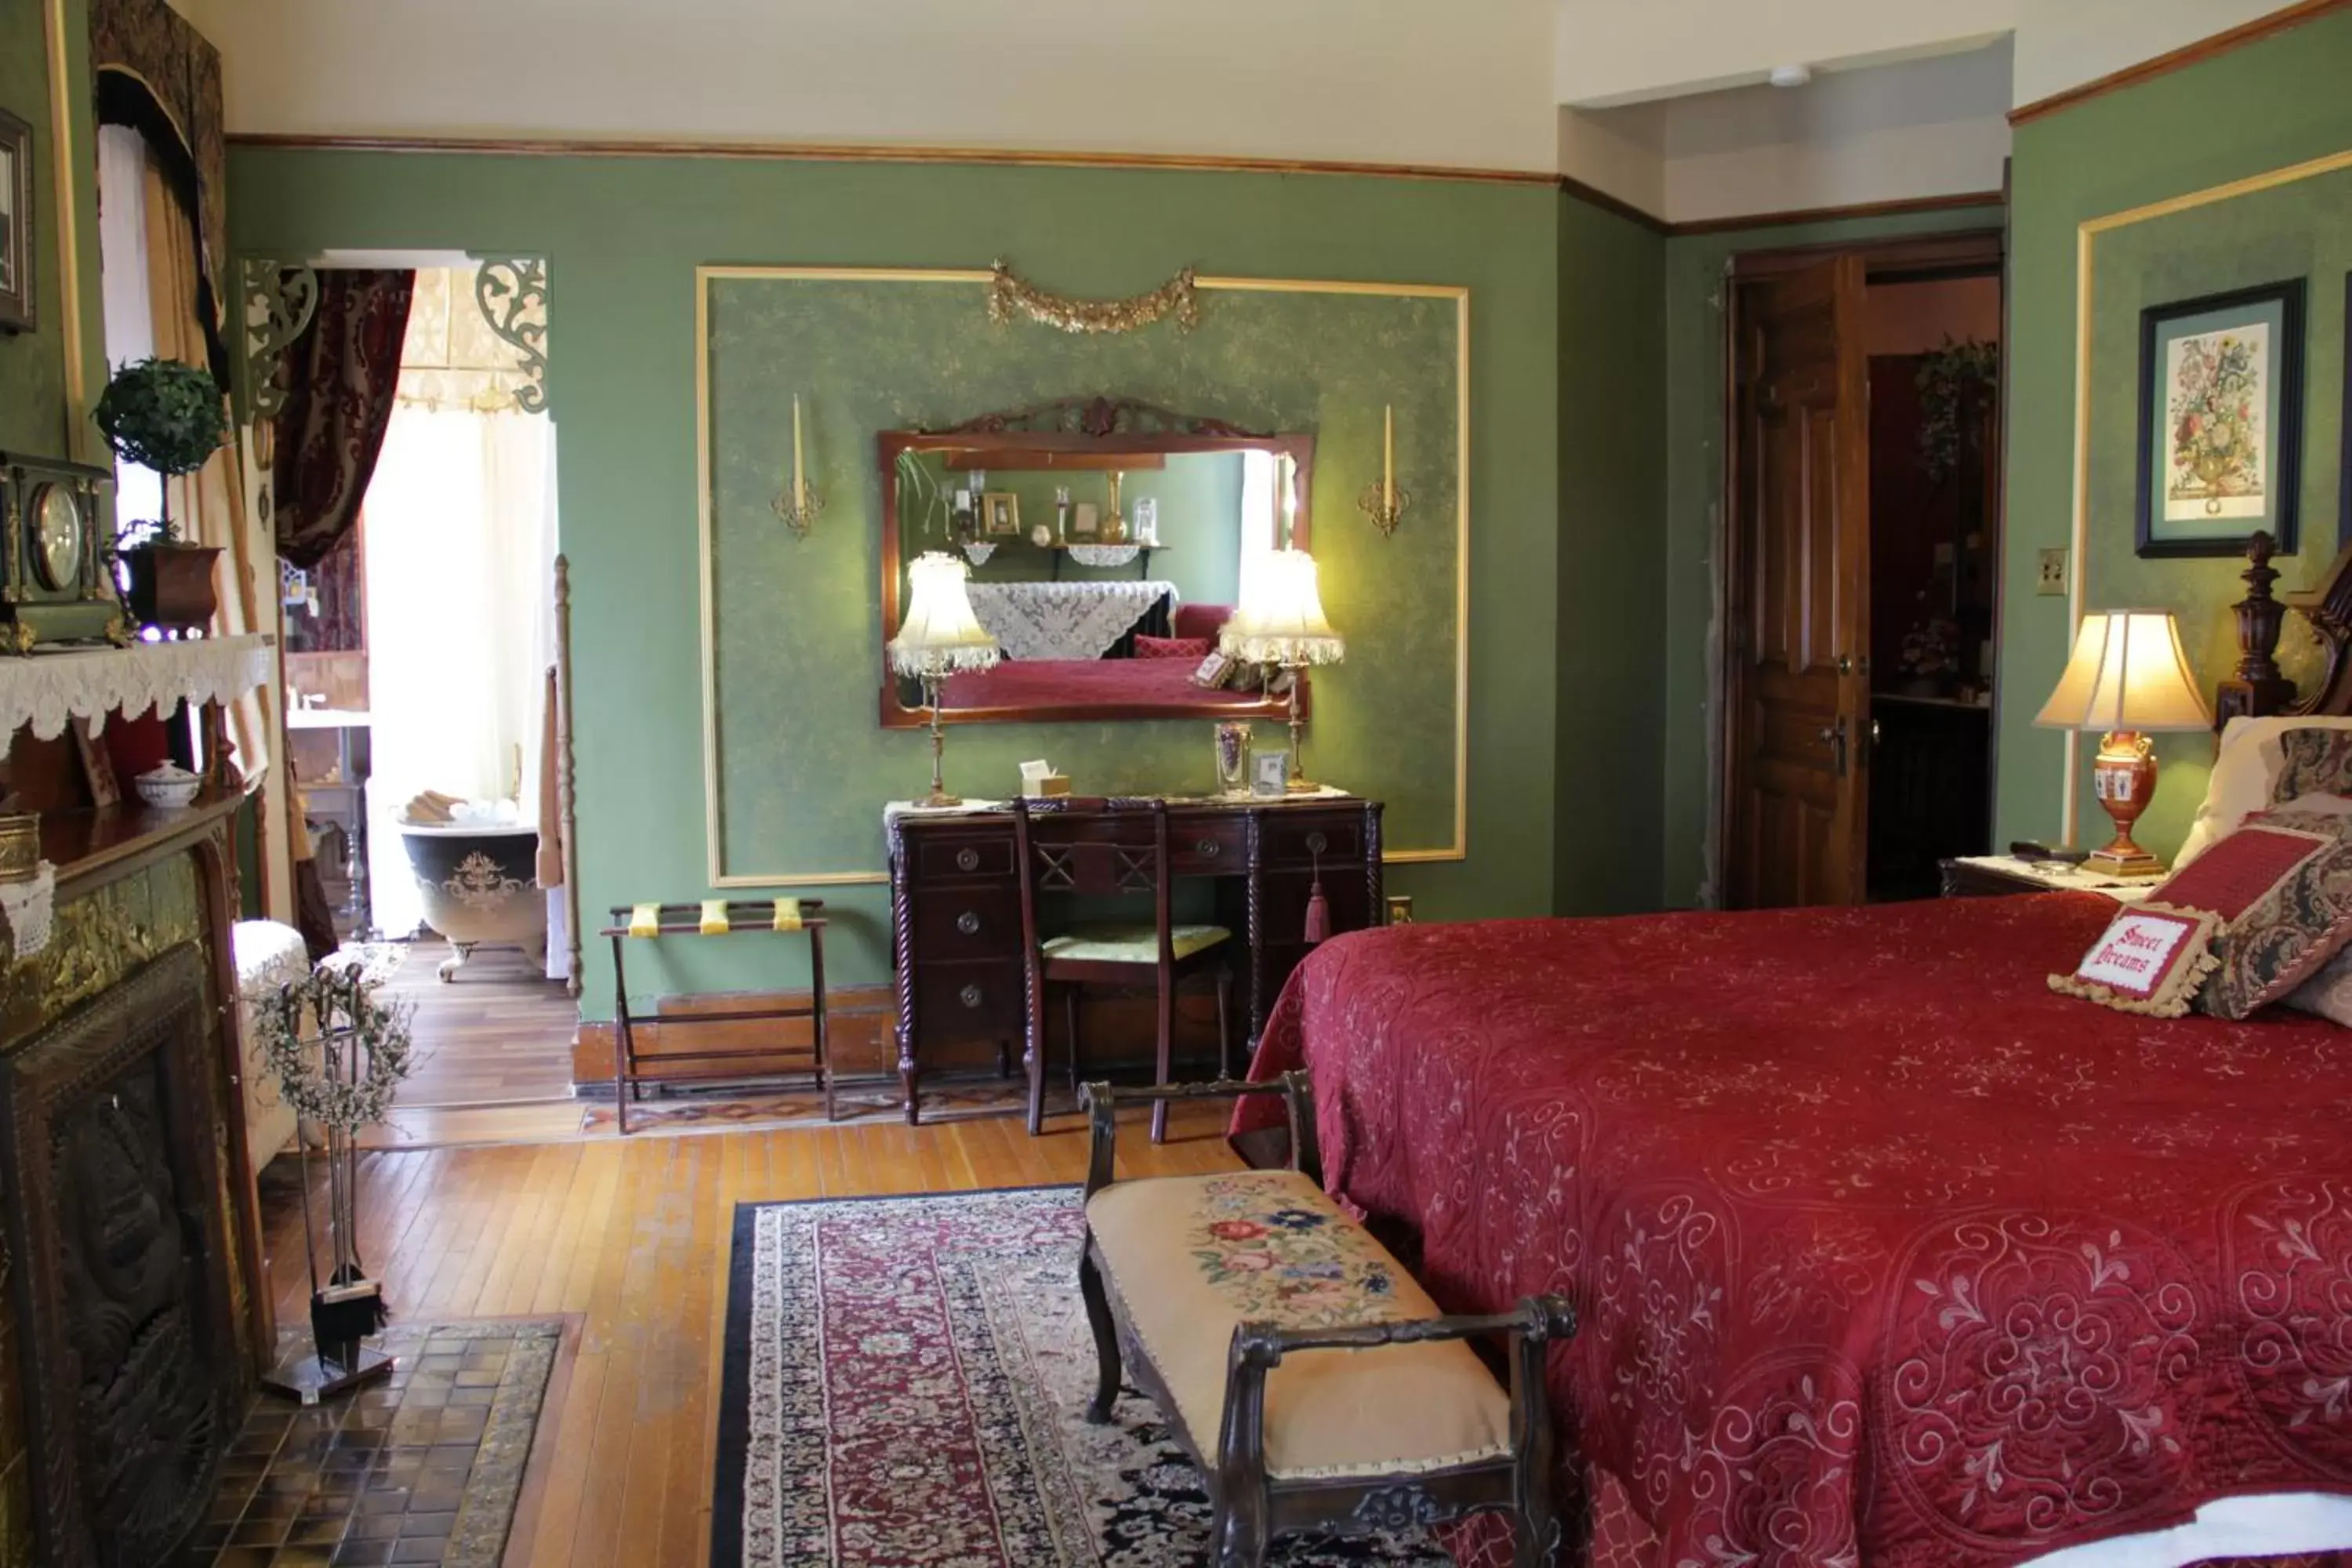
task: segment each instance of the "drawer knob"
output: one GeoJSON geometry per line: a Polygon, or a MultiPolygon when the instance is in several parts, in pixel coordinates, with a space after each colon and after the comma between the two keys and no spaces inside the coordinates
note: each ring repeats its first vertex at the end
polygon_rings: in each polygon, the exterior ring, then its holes
{"type": "Polygon", "coordinates": [[[1214,859],[1221,854],[1223,846],[1220,841],[1213,838],[1202,838],[1195,843],[1195,853],[1202,859],[1214,859]]]}
{"type": "Polygon", "coordinates": [[[981,987],[975,983],[964,986],[959,994],[959,998],[962,1005],[969,1009],[977,1009],[982,1004],[983,996],[981,987]]]}
{"type": "Polygon", "coordinates": [[[976,870],[980,863],[980,854],[975,847],[967,847],[957,851],[956,863],[959,868],[967,872],[976,870]]]}
{"type": "Polygon", "coordinates": [[[1310,832],[1306,838],[1306,843],[1311,853],[1318,855],[1326,851],[1328,846],[1327,836],[1318,830],[1310,832]]]}
{"type": "Polygon", "coordinates": [[[966,910],[959,915],[955,923],[959,931],[967,936],[976,935],[981,928],[981,919],[975,910],[966,910]]]}

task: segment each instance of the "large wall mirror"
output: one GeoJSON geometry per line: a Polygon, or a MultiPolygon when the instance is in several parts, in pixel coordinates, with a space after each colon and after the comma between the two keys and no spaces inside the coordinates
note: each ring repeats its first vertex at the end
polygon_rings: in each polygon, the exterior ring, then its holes
{"type": "MultiPolygon", "coordinates": [[[[944,431],[882,431],[877,443],[882,479],[881,619],[884,646],[898,633],[910,563],[925,552],[948,552],[968,562],[971,607],[1003,650],[995,668],[953,676],[943,685],[942,717],[955,722],[1271,716],[1287,711],[1286,679],[1255,668],[1214,668],[1217,634],[1238,603],[1255,560],[1289,543],[1307,549],[1314,440],[1310,435],[1259,433],[1134,403],[1090,399],[982,417],[944,431]]],[[[895,675],[881,654],[881,722],[900,729],[929,721],[916,683],[895,675]]]]}

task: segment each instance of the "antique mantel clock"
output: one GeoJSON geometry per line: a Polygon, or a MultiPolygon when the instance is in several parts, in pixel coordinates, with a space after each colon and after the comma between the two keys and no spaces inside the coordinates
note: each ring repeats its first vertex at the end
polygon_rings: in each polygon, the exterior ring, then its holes
{"type": "Polygon", "coordinates": [[[110,470],[88,465],[0,453],[0,651],[26,653],[37,644],[99,640],[129,641],[127,621],[116,594],[100,488],[112,480],[110,470]]]}

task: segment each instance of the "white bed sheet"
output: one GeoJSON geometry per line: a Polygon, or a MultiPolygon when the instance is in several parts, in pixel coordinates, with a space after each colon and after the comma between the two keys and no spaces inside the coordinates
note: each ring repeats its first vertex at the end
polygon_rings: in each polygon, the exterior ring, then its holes
{"type": "Polygon", "coordinates": [[[2064,1549],[2032,1559],[2021,1568],[2179,1568],[2212,1558],[2259,1557],[2320,1551],[2352,1549],[2352,1498],[2317,1494],[2289,1493],[2221,1499],[2202,1507],[2192,1522],[2165,1530],[2143,1532],[2064,1549]]]}

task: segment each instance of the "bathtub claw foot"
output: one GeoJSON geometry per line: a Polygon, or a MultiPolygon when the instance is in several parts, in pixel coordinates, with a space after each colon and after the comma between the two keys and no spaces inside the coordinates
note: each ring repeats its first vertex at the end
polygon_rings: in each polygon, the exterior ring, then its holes
{"type": "Polygon", "coordinates": [[[476,943],[453,943],[455,950],[454,955],[443,961],[436,968],[436,977],[442,984],[453,984],[457,971],[468,961],[476,943]]]}

